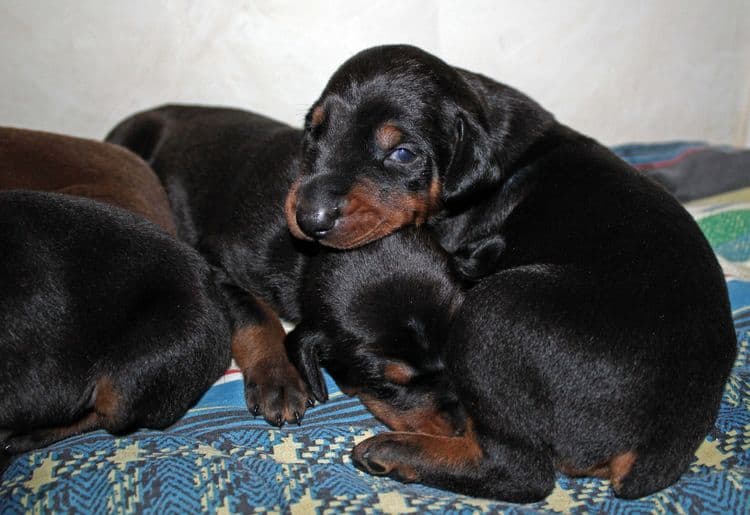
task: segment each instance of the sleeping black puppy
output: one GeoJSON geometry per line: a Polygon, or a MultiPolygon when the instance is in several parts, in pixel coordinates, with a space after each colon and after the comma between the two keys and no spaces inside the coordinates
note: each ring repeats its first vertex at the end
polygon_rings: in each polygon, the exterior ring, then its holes
{"type": "MultiPolygon", "coordinates": [[[[445,257],[424,234],[388,240],[355,253],[319,252],[319,246],[293,239],[286,224],[284,202],[298,171],[298,159],[303,132],[253,113],[235,109],[179,105],[171,105],[138,113],[120,123],[106,139],[129,148],[149,162],[164,184],[177,220],[179,236],[197,248],[224,272],[223,284],[238,295],[249,291],[260,296],[287,319],[302,322],[289,336],[294,358],[307,357],[305,370],[316,397],[324,402],[327,396],[318,363],[309,352],[314,343],[332,374],[347,392],[359,395],[370,409],[391,428],[452,435],[463,427],[461,409],[442,372],[441,343],[445,341],[449,317],[457,305],[460,294],[447,273],[445,257]],[[440,302],[425,296],[425,292],[440,292],[440,302]],[[331,301],[344,294],[336,314],[331,301]],[[320,304],[317,292],[325,290],[326,303],[320,304]],[[419,347],[403,346],[416,340],[419,347]],[[393,284],[396,276],[404,283],[393,284]],[[356,354],[356,364],[348,358],[356,354]]],[[[241,322],[244,307],[241,295],[234,307],[241,322]]],[[[287,413],[300,408],[295,398],[289,398],[287,413]]],[[[276,347],[263,349],[266,357],[279,356],[276,347]]],[[[281,385],[288,381],[283,374],[276,375],[281,385]]],[[[283,345],[280,356],[288,363],[283,345]]],[[[291,379],[301,380],[295,371],[291,379]]]]}
{"type": "MultiPolygon", "coordinates": [[[[610,479],[618,497],[639,498],[673,484],[687,467],[712,424],[737,350],[724,278],[710,247],[689,214],[667,193],[591,139],[565,127],[528,97],[481,75],[455,68],[418,48],[386,45],[356,54],[336,72],[307,116],[299,174],[286,201],[287,220],[295,236],[341,249],[355,248],[389,234],[406,225],[424,223],[452,256],[452,264],[465,280],[474,283],[451,325],[443,361],[469,416],[463,436],[449,437],[406,432],[380,434],[356,446],[353,461],[370,473],[430,484],[468,494],[522,502],[541,499],[552,491],[556,469],[571,475],[594,475],[610,479]]],[[[315,359],[315,345],[307,345],[302,362],[315,359]]]]}
{"type": "Polygon", "coordinates": [[[295,156],[299,149],[301,131],[252,113],[232,109],[185,106],[167,106],[133,115],[113,128],[106,140],[130,149],[150,164],[165,188],[177,225],[178,236],[201,252],[221,274],[220,284],[230,302],[233,325],[233,356],[244,375],[248,408],[254,414],[262,414],[270,423],[280,426],[287,422],[299,422],[311,402],[307,387],[287,358],[284,343],[285,334],[276,312],[293,322],[299,318],[297,295],[302,271],[315,246],[294,239],[286,228],[283,207],[285,197],[296,171],[295,156]]]}
{"type": "Polygon", "coordinates": [[[357,395],[376,416],[394,430],[446,435],[462,434],[465,428],[465,415],[449,376],[445,373],[444,348],[451,320],[462,299],[461,290],[451,277],[445,253],[433,243],[425,231],[406,230],[352,251],[322,251],[309,263],[300,295],[303,321],[287,336],[286,345],[291,359],[309,383],[316,398],[325,402],[328,393],[319,366],[325,366],[343,391],[350,395],[357,395]]]}
{"type": "Polygon", "coordinates": [[[0,193],[0,248],[4,249],[0,269],[0,450],[0,474],[14,456],[73,435],[102,428],[116,435],[139,427],[162,428],[174,423],[226,369],[230,360],[230,331],[211,269],[198,254],[146,220],[118,208],[89,200],[53,193],[11,191],[0,193]]]}

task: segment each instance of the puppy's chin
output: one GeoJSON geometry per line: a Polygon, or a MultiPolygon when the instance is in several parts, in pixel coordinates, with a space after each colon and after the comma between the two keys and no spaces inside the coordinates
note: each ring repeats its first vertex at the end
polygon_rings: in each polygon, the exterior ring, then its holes
{"type": "Polygon", "coordinates": [[[367,215],[363,216],[353,215],[342,219],[338,221],[334,228],[321,239],[319,241],[322,245],[342,250],[354,249],[365,245],[389,235],[407,224],[403,222],[394,220],[381,219],[367,215]]]}

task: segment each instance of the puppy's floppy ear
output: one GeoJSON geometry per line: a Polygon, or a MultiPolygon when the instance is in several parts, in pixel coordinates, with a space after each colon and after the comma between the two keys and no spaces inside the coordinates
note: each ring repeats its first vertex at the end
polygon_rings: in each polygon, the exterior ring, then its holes
{"type": "Polygon", "coordinates": [[[455,116],[453,150],[450,161],[444,172],[442,183],[443,199],[446,203],[457,202],[483,189],[497,185],[501,179],[501,170],[494,156],[493,145],[487,130],[483,127],[476,115],[458,106],[455,116]]]}
{"type": "Polygon", "coordinates": [[[297,369],[303,379],[307,383],[316,399],[322,403],[328,401],[328,391],[321,368],[320,356],[324,349],[325,341],[324,337],[314,330],[306,330],[302,323],[286,336],[285,343],[288,356],[291,362],[297,369]]]}
{"type": "Polygon", "coordinates": [[[527,96],[512,88],[483,76],[456,68],[460,79],[451,83],[449,95],[454,105],[445,116],[455,119],[456,128],[452,156],[441,178],[443,183],[444,201],[448,203],[465,199],[480,191],[495,187],[502,182],[521,156],[549,129],[556,123],[552,115],[527,96]]]}

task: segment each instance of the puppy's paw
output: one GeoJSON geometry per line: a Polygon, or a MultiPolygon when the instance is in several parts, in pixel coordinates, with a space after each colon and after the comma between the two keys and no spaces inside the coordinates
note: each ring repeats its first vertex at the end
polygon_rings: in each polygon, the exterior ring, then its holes
{"type": "Polygon", "coordinates": [[[300,424],[307,408],[315,404],[311,399],[311,394],[307,386],[291,363],[281,362],[256,370],[254,375],[243,372],[245,379],[245,395],[248,408],[254,416],[261,415],[271,424],[280,427],[286,422],[300,424]]]}
{"type": "Polygon", "coordinates": [[[457,249],[452,258],[452,263],[454,268],[462,278],[468,281],[473,282],[477,281],[496,271],[501,258],[506,247],[505,240],[499,236],[491,237],[482,240],[471,242],[457,249]]]}
{"type": "Polygon", "coordinates": [[[413,482],[419,480],[419,475],[412,463],[418,450],[409,443],[408,437],[403,433],[383,433],[366,440],[355,446],[352,452],[352,462],[359,469],[370,474],[378,476],[386,476],[402,482],[413,482]]]}

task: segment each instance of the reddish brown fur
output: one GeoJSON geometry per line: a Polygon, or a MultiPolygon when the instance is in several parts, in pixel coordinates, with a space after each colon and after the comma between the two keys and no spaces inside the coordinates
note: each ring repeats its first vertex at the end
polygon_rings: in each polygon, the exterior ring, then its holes
{"type": "Polygon", "coordinates": [[[405,385],[409,383],[413,377],[414,373],[414,369],[402,362],[391,362],[386,365],[383,372],[385,379],[393,383],[401,385],[405,385]]]}
{"type": "Polygon", "coordinates": [[[99,429],[116,430],[121,430],[121,420],[122,414],[119,396],[109,377],[103,375],[97,382],[91,397],[91,408],[77,420],[69,425],[39,429],[29,434],[31,438],[13,449],[15,453],[24,452],[37,447],[41,447],[72,436],[99,429]]]}
{"type": "MultiPolygon", "coordinates": [[[[341,249],[349,249],[374,241],[410,224],[420,225],[439,208],[441,183],[435,178],[431,183],[427,191],[407,194],[397,194],[382,198],[376,185],[367,181],[362,181],[354,186],[347,195],[341,221],[326,237],[320,240],[323,245],[341,249]]],[[[302,179],[297,179],[292,184],[286,198],[284,210],[288,226],[293,236],[305,240],[313,240],[300,229],[296,219],[297,197],[302,179]]]]}
{"type": "Polygon", "coordinates": [[[313,109],[311,116],[311,126],[316,127],[323,123],[325,119],[325,112],[322,106],[318,106],[313,109]]]}
{"type": "Polygon", "coordinates": [[[92,410],[88,412],[81,418],[71,425],[45,429],[36,431],[32,433],[35,441],[39,442],[43,446],[50,442],[50,443],[87,432],[105,428],[103,417],[97,412],[92,410]]]}
{"type": "Polygon", "coordinates": [[[355,461],[367,465],[374,462],[383,470],[371,471],[379,475],[385,475],[395,472],[400,479],[408,482],[419,481],[420,477],[415,467],[433,470],[445,470],[468,469],[477,466],[483,457],[483,452],[476,437],[471,421],[469,421],[465,433],[460,436],[446,436],[406,432],[384,433],[368,439],[356,446],[353,452],[355,461]]]}
{"type": "Polygon", "coordinates": [[[93,410],[103,418],[116,419],[120,411],[121,402],[118,394],[112,383],[110,378],[106,376],[102,376],[97,382],[94,392],[93,399],[93,410]]]}
{"type": "Polygon", "coordinates": [[[619,491],[623,480],[630,472],[637,458],[635,451],[630,451],[623,454],[615,456],[610,462],[610,470],[611,472],[610,477],[614,491],[619,491]]]}
{"type": "Polygon", "coordinates": [[[375,140],[379,147],[384,150],[390,150],[400,143],[403,136],[403,134],[399,128],[391,123],[386,123],[378,128],[375,133],[375,140]]]}
{"type": "MultiPolygon", "coordinates": [[[[258,406],[269,421],[280,425],[280,421],[270,418],[272,410],[269,404],[278,400],[268,394],[280,390],[282,395],[289,395],[290,392],[282,388],[284,384],[293,385],[298,392],[303,392],[305,398],[300,398],[296,405],[292,402],[284,402],[280,412],[281,419],[290,422],[296,422],[304,414],[307,388],[296,369],[289,361],[284,344],[285,332],[278,317],[272,309],[256,297],[257,302],[263,311],[264,319],[261,323],[245,326],[234,332],[232,339],[232,356],[246,379],[257,385],[257,390],[251,402],[257,402],[258,406]]],[[[250,396],[247,401],[251,403],[250,396]]]]}
{"type": "Polygon", "coordinates": [[[24,189],[64,193],[86,197],[120,207],[147,218],[172,235],[177,233],[167,197],[158,179],[148,165],[134,154],[121,147],[107,143],[38,131],[0,127],[0,190],[24,189]]]}
{"type": "Polygon", "coordinates": [[[297,196],[301,180],[297,179],[292,184],[286,197],[284,209],[288,227],[293,236],[299,239],[308,240],[308,241],[313,239],[304,234],[298,224],[296,218],[297,196]]]}
{"type": "Polygon", "coordinates": [[[437,435],[454,436],[456,431],[453,426],[440,412],[435,406],[423,406],[419,408],[408,410],[401,410],[383,401],[365,394],[359,394],[360,399],[373,414],[377,418],[394,431],[413,432],[437,435]]]}
{"type": "Polygon", "coordinates": [[[428,191],[408,194],[393,194],[385,198],[380,195],[377,186],[369,182],[363,181],[353,187],[347,196],[341,221],[335,229],[320,242],[326,245],[341,249],[348,249],[360,246],[383,237],[407,225],[420,225],[436,210],[440,192],[440,183],[434,179],[428,191]]]}
{"type": "Polygon", "coordinates": [[[412,439],[429,459],[437,465],[441,467],[455,467],[471,465],[475,465],[481,460],[483,453],[476,437],[471,420],[468,420],[465,434],[458,436],[420,435],[421,438],[412,439]]]}
{"type": "Polygon", "coordinates": [[[630,471],[636,460],[637,456],[635,452],[631,450],[621,454],[616,455],[607,460],[585,469],[578,468],[566,463],[559,464],[557,468],[564,474],[573,477],[597,477],[603,479],[608,479],[612,481],[612,485],[615,490],[618,490],[622,481],[630,471]]]}
{"type": "Polygon", "coordinates": [[[265,320],[258,324],[245,326],[235,332],[232,339],[232,356],[242,371],[248,370],[253,374],[262,373],[265,368],[275,366],[280,362],[287,361],[284,344],[285,332],[278,317],[268,306],[259,299],[256,300],[264,313],[265,320]]]}

